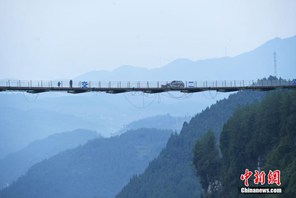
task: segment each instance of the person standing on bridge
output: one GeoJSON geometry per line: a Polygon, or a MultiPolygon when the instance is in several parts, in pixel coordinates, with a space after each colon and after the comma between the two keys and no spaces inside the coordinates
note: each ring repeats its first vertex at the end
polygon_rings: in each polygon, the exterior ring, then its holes
{"type": "Polygon", "coordinates": [[[71,79],[69,82],[70,87],[71,89],[73,85],[73,81],[71,79]]]}
{"type": "Polygon", "coordinates": [[[58,82],[58,87],[62,86],[61,85],[61,82],[59,80],[58,82]]]}

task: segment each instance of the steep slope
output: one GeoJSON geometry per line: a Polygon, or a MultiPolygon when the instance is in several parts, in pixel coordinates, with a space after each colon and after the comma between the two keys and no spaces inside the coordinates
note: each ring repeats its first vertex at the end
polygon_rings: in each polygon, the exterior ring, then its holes
{"type": "Polygon", "coordinates": [[[75,131],[60,133],[47,137],[47,138],[36,141],[33,142],[23,149],[17,152],[9,154],[9,155],[0,161],[0,190],[9,185],[15,180],[22,175],[33,165],[58,153],[85,143],[89,140],[97,137],[97,133],[93,131],[83,130],[75,130],[75,131]]]}
{"type": "MultiPolygon", "coordinates": [[[[276,195],[276,197],[296,197],[296,182],[295,178],[296,174],[296,100],[296,91],[279,91],[268,95],[261,103],[245,107],[236,112],[225,125],[221,134],[220,145],[222,153],[222,167],[221,171],[222,191],[223,197],[245,197],[244,193],[239,195],[237,187],[244,187],[244,182],[240,180],[240,175],[245,173],[245,168],[253,172],[258,169],[258,161],[261,168],[266,174],[266,182],[264,187],[279,187],[274,184],[272,185],[268,184],[268,179],[269,170],[273,171],[277,170],[281,171],[281,187],[284,193],[276,195]]],[[[262,187],[260,183],[257,185],[253,183],[254,175],[249,180],[249,185],[255,187],[262,187]]],[[[255,196],[249,195],[249,197],[257,197],[255,196]]],[[[269,196],[274,198],[274,195],[269,196]]]]}
{"type": "Polygon", "coordinates": [[[135,174],[139,174],[144,171],[149,162],[158,155],[161,150],[165,145],[172,131],[151,129],[140,129],[129,131],[117,137],[95,139],[80,147],[64,152],[33,166],[26,174],[10,186],[0,192],[0,198],[37,198],[41,197],[46,198],[82,198],[105,197],[114,197],[117,192],[128,182],[130,177],[135,174]]]}
{"type": "Polygon", "coordinates": [[[189,123],[185,123],[179,135],[175,134],[170,138],[166,147],[160,154],[157,159],[152,161],[144,173],[138,176],[134,176],[131,180],[117,196],[117,198],[134,198],[142,197],[157,198],[161,197],[180,198],[178,197],[186,198],[199,197],[201,190],[200,184],[195,176],[195,171],[192,163],[194,146],[197,139],[210,129],[216,133],[220,133],[224,124],[239,106],[255,102],[261,99],[266,94],[262,92],[245,91],[247,92],[239,92],[229,96],[229,98],[218,102],[194,117],[189,123]]]}

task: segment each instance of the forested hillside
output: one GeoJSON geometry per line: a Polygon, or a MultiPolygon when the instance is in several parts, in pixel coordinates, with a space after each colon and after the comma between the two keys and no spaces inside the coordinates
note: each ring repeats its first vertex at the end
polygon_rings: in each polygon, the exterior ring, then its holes
{"type": "MultiPolygon", "coordinates": [[[[270,186],[267,182],[269,170],[281,170],[281,187],[285,193],[278,195],[267,195],[264,197],[296,197],[296,116],[296,91],[279,91],[271,92],[262,102],[244,107],[237,110],[231,118],[225,125],[221,134],[220,145],[222,156],[218,163],[217,158],[218,154],[216,152],[216,157],[209,157],[209,153],[205,153],[199,145],[203,144],[210,150],[215,150],[215,144],[212,144],[209,138],[205,137],[197,142],[195,153],[195,162],[198,174],[203,182],[206,197],[215,197],[214,194],[221,194],[220,197],[242,197],[246,196],[239,193],[239,187],[244,187],[244,182],[240,180],[240,176],[245,173],[245,168],[252,171],[260,169],[266,173],[266,180],[265,187],[278,187],[274,184],[270,186]],[[213,183],[221,183],[220,189],[213,191],[213,183]],[[213,172],[216,173],[214,177],[209,177],[213,172]],[[221,168],[215,168],[219,163],[221,168]],[[204,169],[205,165],[209,168],[204,169]]],[[[248,180],[251,187],[260,187],[262,183],[254,184],[253,177],[248,180]]],[[[258,195],[250,195],[247,197],[258,197],[258,195]]]]}
{"type": "Polygon", "coordinates": [[[119,136],[110,138],[101,138],[90,141],[84,145],[71,150],[66,151],[39,163],[30,168],[26,175],[23,176],[10,186],[0,192],[0,198],[81,198],[105,198],[114,197],[129,180],[132,175],[142,173],[150,161],[155,158],[166,144],[172,132],[169,130],[145,129],[138,129],[129,131],[119,136]]]}
{"type": "Polygon", "coordinates": [[[98,137],[97,133],[94,131],[79,129],[78,130],[60,133],[55,134],[43,139],[38,140],[33,142],[20,151],[9,154],[8,156],[0,160],[0,190],[9,185],[19,177],[26,173],[29,168],[33,165],[45,159],[47,159],[65,150],[74,148],[79,145],[85,144],[87,141],[98,137]]]}
{"type": "Polygon", "coordinates": [[[164,115],[160,115],[137,120],[125,126],[121,131],[130,130],[132,129],[147,128],[167,129],[172,130],[179,132],[181,129],[184,122],[190,120],[190,117],[188,116],[181,117],[173,116],[169,115],[171,114],[166,114],[164,115]]]}
{"type": "Polygon", "coordinates": [[[201,189],[198,179],[194,176],[196,175],[192,161],[193,157],[193,151],[196,140],[199,138],[210,129],[214,131],[217,135],[220,133],[224,124],[238,107],[258,101],[266,94],[264,92],[248,91],[229,95],[229,98],[218,102],[192,118],[190,122],[184,124],[180,134],[175,134],[170,138],[166,147],[160,154],[157,159],[153,160],[149,165],[144,174],[138,175],[133,177],[130,182],[117,196],[117,198],[136,198],[140,197],[159,198],[163,197],[178,198],[185,198],[200,197],[201,189]]]}

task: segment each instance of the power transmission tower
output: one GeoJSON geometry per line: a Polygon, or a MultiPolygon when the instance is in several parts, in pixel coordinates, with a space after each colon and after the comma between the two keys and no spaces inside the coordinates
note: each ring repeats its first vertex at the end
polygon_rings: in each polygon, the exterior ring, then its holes
{"type": "Polygon", "coordinates": [[[274,76],[277,77],[277,53],[275,52],[273,53],[274,61],[274,76]]]}

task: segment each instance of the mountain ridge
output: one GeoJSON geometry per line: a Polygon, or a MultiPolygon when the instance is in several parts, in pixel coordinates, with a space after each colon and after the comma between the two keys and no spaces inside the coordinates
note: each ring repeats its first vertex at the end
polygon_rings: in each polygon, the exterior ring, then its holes
{"type": "Polygon", "coordinates": [[[243,91],[230,95],[228,99],[221,100],[197,114],[188,122],[184,123],[181,132],[170,137],[166,146],[155,160],[152,161],[146,169],[144,173],[133,177],[127,185],[117,194],[116,198],[135,198],[142,197],[157,198],[161,197],[180,198],[178,197],[186,198],[199,197],[201,192],[201,187],[198,178],[195,177],[195,172],[192,161],[193,157],[193,150],[196,140],[209,130],[213,131],[219,136],[224,124],[232,115],[235,110],[241,106],[259,101],[265,94],[264,92],[248,91],[243,91]]]}
{"type": "MultiPolygon", "coordinates": [[[[222,75],[221,80],[224,79],[228,80],[232,79],[232,75],[227,75],[227,71],[232,73],[243,70],[247,72],[247,75],[238,74],[239,78],[235,80],[243,79],[244,75],[248,81],[250,77],[255,76],[256,79],[271,75],[273,71],[273,52],[278,52],[278,61],[284,63],[280,66],[289,67],[293,66],[285,59],[292,59],[291,63],[296,64],[296,58],[285,56],[283,54],[296,50],[296,35],[284,39],[276,38],[272,39],[253,49],[232,57],[224,57],[210,58],[198,60],[192,60],[184,58],[176,59],[160,67],[149,69],[141,67],[129,66],[121,66],[111,71],[104,72],[104,74],[99,71],[94,71],[83,74],[73,79],[80,80],[126,80],[124,81],[133,80],[176,80],[174,79],[186,80],[186,74],[188,76],[187,80],[195,80],[199,79],[204,80],[216,80],[210,77],[215,75],[215,71],[222,75]],[[203,78],[200,74],[195,77],[189,73],[199,71],[194,69],[199,68],[207,73],[211,73],[211,75],[206,75],[207,78],[203,78]],[[248,68],[249,66],[251,71],[257,68],[257,74],[248,72],[248,68]],[[128,71],[129,77],[123,75],[125,68],[128,71]],[[90,76],[91,72],[95,75],[90,76]],[[255,66],[250,66],[250,64],[254,64],[255,66]],[[138,75],[132,75],[133,72],[138,75]],[[173,73],[177,73],[179,75],[174,75],[173,73]],[[113,77],[119,77],[117,79],[113,77]],[[97,77],[93,77],[97,75],[97,77]]],[[[285,78],[292,77],[288,72],[282,72],[281,77],[285,78]]]]}
{"type": "Polygon", "coordinates": [[[79,129],[73,131],[58,133],[51,135],[46,138],[34,141],[21,150],[9,154],[4,158],[0,160],[0,190],[6,186],[9,185],[20,176],[26,173],[27,170],[33,165],[58,153],[85,143],[90,140],[98,137],[97,133],[94,131],[79,129]]]}
{"type": "Polygon", "coordinates": [[[168,130],[144,129],[131,130],[121,135],[109,138],[94,139],[83,145],[60,153],[33,166],[28,170],[27,174],[21,177],[10,186],[0,191],[0,197],[5,198],[28,198],[50,197],[61,198],[73,198],[114,197],[115,195],[129,179],[132,175],[141,173],[152,159],[156,157],[165,145],[172,132],[168,130]]]}

